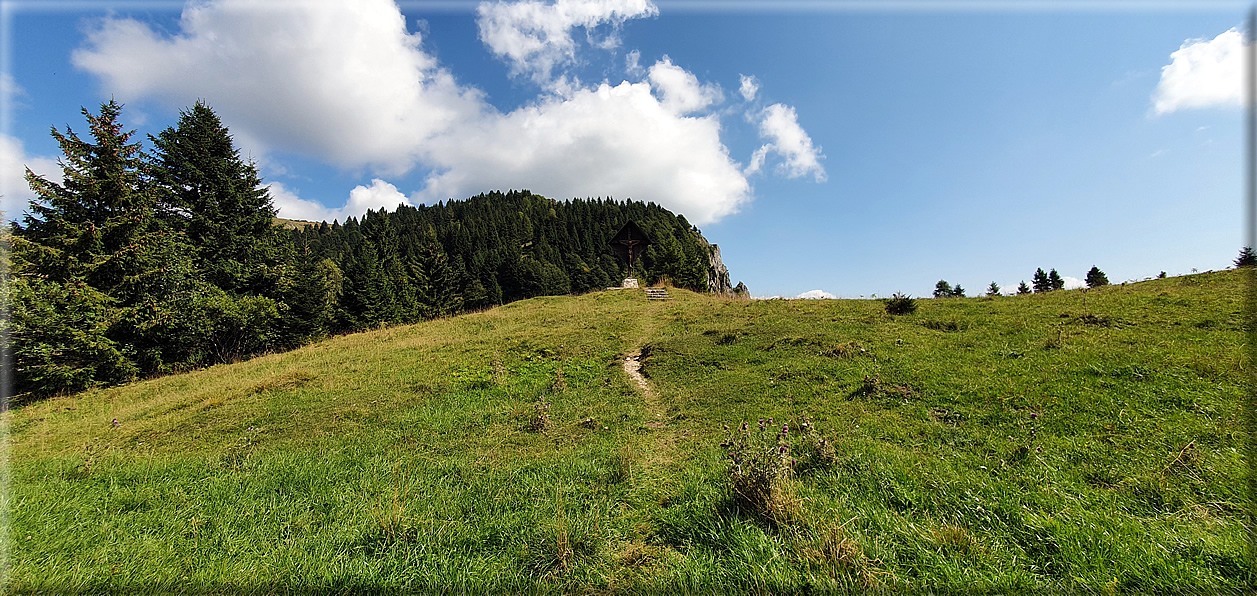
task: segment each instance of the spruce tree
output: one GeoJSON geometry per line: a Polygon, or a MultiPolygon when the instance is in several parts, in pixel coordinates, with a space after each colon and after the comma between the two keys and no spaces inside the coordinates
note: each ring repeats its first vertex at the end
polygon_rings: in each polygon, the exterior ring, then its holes
{"type": "Polygon", "coordinates": [[[14,228],[16,266],[28,265],[27,269],[51,281],[65,283],[78,279],[109,295],[119,290],[129,290],[123,300],[138,299],[129,285],[151,264],[146,259],[150,248],[169,239],[156,228],[153,216],[154,194],[144,178],[140,144],[129,142],[134,132],[124,131],[118,121],[122,106],[111,100],[101,106],[100,115],[93,115],[85,107],[81,111],[88,121],[92,137],[91,141],[81,139],[68,126],[64,135],[53,126],[51,133],[61,147],[63,182],[58,184],[27,170],[26,179],[35,194],[23,223],[14,228]]]}
{"type": "Polygon", "coordinates": [[[1088,272],[1085,281],[1089,289],[1101,286],[1108,285],[1109,281],[1104,273],[1095,266],[1093,266],[1088,272]]]}
{"type": "Polygon", "coordinates": [[[1257,254],[1252,247],[1243,247],[1234,263],[1236,267],[1246,267],[1257,266],[1257,254]]]}
{"type": "Polygon", "coordinates": [[[417,259],[411,262],[411,274],[414,281],[417,300],[422,318],[428,319],[453,315],[461,311],[463,306],[463,299],[459,281],[440,244],[430,238],[420,247],[417,259]]]}
{"type": "Polygon", "coordinates": [[[61,148],[62,183],[53,182],[28,170],[25,177],[36,197],[32,199],[22,225],[13,225],[13,270],[14,278],[12,336],[16,391],[45,394],[126,380],[137,371],[134,361],[136,346],[127,344],[127,326],[154,326],[153,307],[143,311],[136,307],[166,301],[175,282],[162,274],[166,268],[180,269],[181,252],[174,237],[158,229],[153,214],[153,192],[145,177],[140,144],[131,142],[132,132],[124,131],[119,119],[122,106],[111,100],[101,106],[98,116],[82,108],[92,138],[83,140],[68,126],[64,134],[53,127],[50,132],[61,148]]]}
{"type": "Polygon", "coordinates": [[[1017,290],[1017,295],[1027,295],[1032,293],[1031,288],[1022,280],[1019,284],[1017,290]]]}
{"type": "Polygon", "coordinates": [[[207,281],[230,293],[276,296],[284,245],[280,230],[274,224],[276,211],[253,163],[242,159],[228,130],[210,107],[199,101],[192,108],[181,112],[178,124],[150,137],[155,149],[149,161],[154,180],[160,187],[158,210],[161,219],[174,230],[184,233],[195,250],[195,263],[207,281]]]}
{"type": "Polygon", "coordinates": [[[1052,291],[1052,285],[1047,273],[1042,270],[1042,268],[1038,268],[1032,279],[1034,293],[1042,293],[1052,291]]]}
{"type": "Polygon", "coordinates": [[[943,298],[950,297],[954,294],[950,283],[945,280],[939,280],[936,284],[933,294],[933,298],[943,298]]]}
{"type": "Polygon", "coordinates": [[[1054,268],[1048,273],[1048,279],[1050,286],[1050,290],[1053,291],[1064,289],[1064,281],[1054,268]]]}
{"type": "Polygon", "coordinates": [[[965,291],[961,285],[957,283],[953,288],[950,295],[952,297],[965,297],[965,291]]]}
{"type": "Polygon", "coordinates": [[[1000,295],[1001,288],[1000,288],[995,281],[992,281],[988,287],[986,291],[986,296],[991,297],[1000,295]]]}

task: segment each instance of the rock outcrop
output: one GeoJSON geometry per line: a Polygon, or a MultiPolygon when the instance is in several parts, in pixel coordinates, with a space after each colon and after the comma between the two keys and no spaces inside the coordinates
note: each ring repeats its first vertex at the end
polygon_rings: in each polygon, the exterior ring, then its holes
{"type": "Polygon", "coordinates": [[[705,248],[708,255],[708,292],[723,295],[732,295],[734,290],[727,267],[723,263],[718,245],[709,243],[700,233],[698,239],[705,248]]]}

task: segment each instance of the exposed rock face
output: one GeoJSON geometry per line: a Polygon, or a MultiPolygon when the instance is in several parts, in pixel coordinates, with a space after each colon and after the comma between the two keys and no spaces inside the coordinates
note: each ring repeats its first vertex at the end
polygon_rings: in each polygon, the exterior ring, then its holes
{"type": "Polygon", "coordinates": [[[697,239],[706,247],[709,259],[708,268],[708,292],[724,295],[732,294],[734,289],[731,283],[729,273],[721,258],[721,254],[718,245],[709,243],[700,233],[697,239]]]}

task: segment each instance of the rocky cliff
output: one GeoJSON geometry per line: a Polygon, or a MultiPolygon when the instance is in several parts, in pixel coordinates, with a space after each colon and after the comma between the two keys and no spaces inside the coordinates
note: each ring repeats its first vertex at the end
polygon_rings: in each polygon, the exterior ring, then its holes
{"type": "Polygon", "coordinates": [[[727,295],[732,295],[734,290],[727,267],[723,263],[718,245],[711,244],[700,233],[698,237],[700,242],[706,249],[708,256],[708,291],[716,294],[727,295]]]}

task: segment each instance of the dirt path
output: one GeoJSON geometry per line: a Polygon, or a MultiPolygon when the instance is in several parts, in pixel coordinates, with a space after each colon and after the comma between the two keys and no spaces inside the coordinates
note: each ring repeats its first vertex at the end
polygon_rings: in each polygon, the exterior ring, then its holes
{"type": "Polygon", "coordinates": [[[677,432],[666,420],[667,406],[641,373],[642,359],[642,348],[653,337],[658,326],[658,318],[664,309],[666,303],[656,302],[647,302],[642,314],[642,326],[637,338],[632,343],[634,349],[624,356],[623,369],[626,374],[640,390],[645,408],[652,419],[645,422],[644,426],[653,430],[658,448],[655,452],[657,463],[671,464],[675,459],[677,432]]]}

